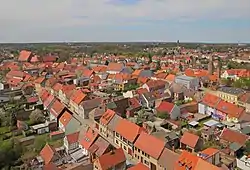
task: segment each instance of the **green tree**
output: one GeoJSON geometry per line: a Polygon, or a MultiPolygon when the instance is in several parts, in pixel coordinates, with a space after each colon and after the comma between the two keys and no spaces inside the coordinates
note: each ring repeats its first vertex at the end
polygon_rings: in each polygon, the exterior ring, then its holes
{"type": "Polygon", "coordinates": [[[35,109],[37,110],[32,111],[29,117],[31,121],[31,122],[35,124],[35,123],[39,123],[44,122],[44,118],[45,119],[43,114],[41,110],[39,109],[35,109]]]}
{"type": "Polygon", "coordinates": [[[169,115],[167,112],[157,112],[157,115],[155,115],[159,118],[164,119],[169,119],[170,116],[169,115]]]}
{"type": "Polygon", "coordinates": [[[152,55],[149,51],[148,55],[149,63],[152,63],[152,55]]]}

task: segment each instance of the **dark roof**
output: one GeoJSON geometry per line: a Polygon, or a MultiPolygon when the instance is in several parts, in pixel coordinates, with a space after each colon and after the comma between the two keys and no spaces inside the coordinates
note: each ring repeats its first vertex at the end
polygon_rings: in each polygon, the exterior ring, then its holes
{"type": "Polygon", "coordinates": [[[230,87],[222,87],[217,90],[219,91],[230,94],[235,95],[239,95],[245,93],[245,91],[244,90],[240,88],[230,87]]]}

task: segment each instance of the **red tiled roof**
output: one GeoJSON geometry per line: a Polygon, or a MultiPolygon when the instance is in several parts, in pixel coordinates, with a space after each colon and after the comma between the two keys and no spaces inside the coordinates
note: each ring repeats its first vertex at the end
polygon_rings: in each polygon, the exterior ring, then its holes
{"type": "Polygon", "coordinates": [[[136,165],[129,168],[126,170],[149,170],[149,168],[143,164],[141,163],[140,163],[136,164],[136,165]]]}
{"type": "Polygon", "coordinates": [[[220,168],[204,160],[196,155],[193,155],[193,154],[186,151],[183,151],[179,157],[178,161],[175,163],[174,170],[187,170],[188,167],[188,170],[220,170],[220,168]]]}
{"type": "Polygon", "coordinates": [[[40,156],[43,158],[45,165],[51,163],[52,160],[56,152],[53,147],[52,147],[48,144],[46,144],[42,150],[41,149],[40,156]]]}
{"type": "Polygon", "coordinates": [[[62,123],[64,127],[66,127],[72,118],[73,116],[67,111],[65,111],[60,118],[59,121],[60,122],[62,123]]]}
{"type": "Polygon", "coordinates": [[[107,125],[114,116],[116,113],[112,110],[108,109],[102,116],[100,119],[100,123],[104,125],[107,125]]]}
{"type": "Polygon", "coordinates": [[[107,71],[118,71],[119,72],[120,70],[121,72],[124,66],[122,63],[109,63],[107,69],[107,71]]]}
{"type": "Polygon", "coordinates": [[[220,138],[231,143],[235,142],[239,144],[244,145],[245,143],[249,138],[248,136],[236,131],[231,130],[226,128],[224,128],[220,135],[220,138]]]}
{"type": "Polygon", "coordinates": [[[78,142],[79,134],[79,132],[74,132],[76,133],[73,133],[66,135],[67,140],[69,144],[72,144],[78,142]]]}
{"type": "Polygon", "coordinates": [[[143,130],[144,129],[139,126],[125,119],[121,119],[120,121],[115,128],[115,131],[125,138],[129,141],[133,143],[137,137],[143,130]]]}
{"type": "Polygon", "coordinates": [[[184,132],[183,136],[181,138],[180,142],[189,146],[190,147],[195,148],[196,144],[197,145],[199,138],[199,136],[193,134],[188,132],[184,132]]]}
{"type": "Polygon", "coordinates": [[[171,81],[171,82],[175,80],[175,75],[171,74],[169,74],[166,78],[167,81],[171,81]]]}
{"type": "Polygon", "coordinates": [[[218,110],[226,114],[230,117],[239,118],[242,114],[244,110],[245,109],[234,104],[227,102],[223,100],[221,100],[218,104],[216,108],[218,110]]]}
{"type": "Polygon", "coordinates": [[[62,89],[63,85],[59,83],[56,83],[52,88],[53,90],[57,92],[62,89]]]}
{"type": "Polygon", "coordinates": [[[107,153],[103,155],[98,158],[97,157],[97,162],[98,160],[101,167],[102,170],[106,170],[110,169],[115,166],[120,164],[126,161],[126,158],[122,148],[118,148],[120,149],[117,149],[112,152],[107,153]]]}
{"type": "Polygon", "coordinates": [[[163,88],[164,88],[167,83],[166,81],[160,80],[150,80],[146,83],[147,85],[150,89],[151,90],[157,90],[163,88]]]}
{"type": "Polygon", "coordinates": [[[165,143],[161,140],[153,136],[146,133],[141,133],[135,143],[134,146],[138,148],[152,157],[156,159],[158,159],[160,156],[165,146],[165,143]]]}
{"type": "Polygon", "coordinates": [[[18,61],[28,61],[29,57],[31,56],[31,52],[30,51],[22,50],[19,55],[18,61]]]}
{"type": "Polygon", "coordinates": [[[206,93],[202,101],[202,102],[208,106],[215,108],[218,103],[221,99],[218,97],[209,93],[206,93]]]}
{"type": "Polygon", "coordinates": [[[87,95],[85,94],[79,89],[80,90],[75,90],[71,96],[70,99],[72,101],[78,105],[82,102],[87,95]]]}
{"type": "Polygon", "coordinates": [[[57,118],[61,112],[62,112],[65,107],[59,100],[55,100],[55,101],[52,106],[50,112],[57,118]]]}
{"type": "Polygon", "coordinates": [[[165,102],[167,101],[162,101],[158,107],[157,108],[156,107],[157,111],[162,112],[167,112],[169,115],[174,107],[174,104],[173,103],[165,102]]]}
{"type": "Polygon", "coordinates": [[[80,143],[82,146],[84,148],[88,150],[90,147],[94,142],[97,138],[98,137],[98,133],[93,130],[94,129],[89,128],[88,129],[84,135],[82,139],[80,139],[80,143]]]}

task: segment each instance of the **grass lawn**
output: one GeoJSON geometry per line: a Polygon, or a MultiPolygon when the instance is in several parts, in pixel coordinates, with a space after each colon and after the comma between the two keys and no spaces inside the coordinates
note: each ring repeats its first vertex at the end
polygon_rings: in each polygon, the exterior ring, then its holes
{"type": "Polygon", "coordinates": [[[49,134],[44,134],[40,135],[37,135],[35,139],[35,146],[36,150],[40,151],[40,148],[44,146],[47,143],[56,148],[59,147],[61,147],[63,144],[63,139],[56,140],[52,140],[49,138],[49,134]]]}

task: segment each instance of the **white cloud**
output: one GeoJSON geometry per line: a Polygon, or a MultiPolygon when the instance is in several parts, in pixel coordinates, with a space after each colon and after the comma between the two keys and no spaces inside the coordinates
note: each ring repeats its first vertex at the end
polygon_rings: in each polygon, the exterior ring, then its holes
{"type": "Polygon", "coordinates": [[[171,19],[188,22],[200,19],[245,19],[250,22],[249,20],[250,16],[250,0],[141,0],[133,5],[113,5],[107,2],[111,0],[0,0],[0,23],[1,33],[3,37],[18,35],[21,32],[40,32],[37,30],[42,30],[43,34],[46,30],[53,29],[59,29],[64,27],[85,26],[95,26],[127,24],[137,24],[137,20],[144,19],[149,21],[171,19]]]}
{"type": "Polygon", "coordinates": [[[151,19],[167,19],[190,18],[194,19],[201,18],[250,18],[250,0],[207,0],[209,1],[201,0],[142,0],[134,5],[124,5],[116,6],[106,2],[109,0],[0,0],[0,20],[4,25],[5,21],[7,24],[14,23],[22,24],[22,25],[35,23],[41,25],[61,25],[101,23],[140,17],[151,19]]]}

